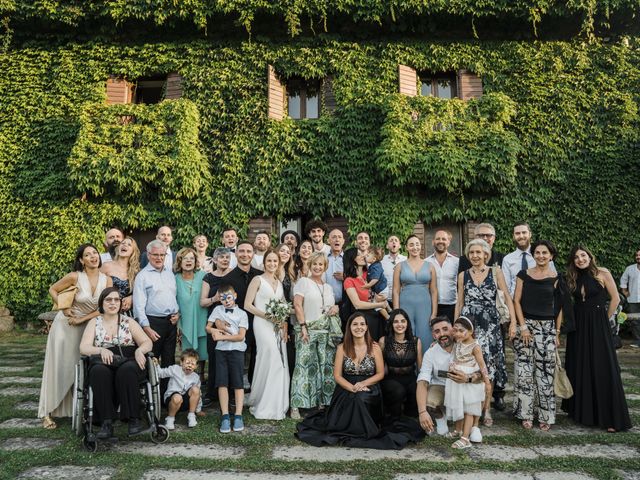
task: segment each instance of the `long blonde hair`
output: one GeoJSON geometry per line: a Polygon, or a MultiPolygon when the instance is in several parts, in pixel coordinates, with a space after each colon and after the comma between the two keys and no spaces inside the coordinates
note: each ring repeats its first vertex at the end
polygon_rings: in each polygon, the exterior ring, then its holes
{"type": "MultiPolygon", "coordinates": [[[[136,241],[132,237],[128,236],[123,239],[123,242],[127,240],[131,242],[132,249],[133,251],[131,255],[128,260],[127,274],[127,278],[130,286],[130,290],[132,290],[136,275],[140,272],[140,251],[136,241]]],[[[115,260],[118,260],[120,258],[119,251],[119,246],[116,250],[115,260]]]]}

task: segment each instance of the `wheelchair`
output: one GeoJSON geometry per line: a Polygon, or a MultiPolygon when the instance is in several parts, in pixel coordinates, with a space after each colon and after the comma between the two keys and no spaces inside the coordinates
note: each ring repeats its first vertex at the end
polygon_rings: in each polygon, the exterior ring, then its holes
{"type": "MultiPolygon", "coordinates": [[[[93,393],[88,381],[88,376],[90,365],[90,356],[82,356],[80,360],[75,367],[75,379],[73,393],[72,428],[78,437],[82,436],[82,445],[88,452],[96,452],[98,447],[98,440],[96,436],[96,428],[93,424],[93,393]]],[[[158,367],[153,360],[153,353],[146,353],[146,379],[139,384],[141,403],[140,407],[150,427],[150,438],[153,443],[163,443],[169,438],[169,431],[160,421],[162,403],[158,373],[158,367]]]]}

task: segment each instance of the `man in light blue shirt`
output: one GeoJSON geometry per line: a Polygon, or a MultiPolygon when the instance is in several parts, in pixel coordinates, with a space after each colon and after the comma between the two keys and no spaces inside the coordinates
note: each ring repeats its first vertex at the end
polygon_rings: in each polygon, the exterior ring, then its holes
{"type": "MultiPolygon", "coordinates": [[[[513,227],[513,239],[517,246],[516,250],[506,255],[502,261],[502,269],[505,280],[511,296],[513,298],[515,290],[516,280],[517,274],[522,270],[526,270],[534,267],[536,263],[530,250],[531,244],[531,231],[528,223],[520,222],[513,227]]],[[[549,267],[554,273],[556,270],[554,264],[550,262],[549,267]]]]}
{"type": "Polygon", "coordinates": [[[147,245],[146,249],[149,262],[136,276],[133,292],[133,301],[134,315],[137,321],[153,342],[153,352],[156,357],[160,356],[160,366],[164,368],[174,364],[175,356],[177,328],[176,326],[179,319],[179,309],[176,299],[176,284],[175,277],[171,269],[167,268],[165,261],[167,249],[166,244],[159,240],[154,240],[147,245]]]}
{"type": "Polygon", "coordinates": [[[328,255],[328,267],[325,273],[325,281],[332,287],[336,304],[340,305],[342,301],[344,265],[343,264],[343,253],[344,237],[342,231],[338,229],[333,229],[329,234],[329,243],[330,251],[328,255]]]}

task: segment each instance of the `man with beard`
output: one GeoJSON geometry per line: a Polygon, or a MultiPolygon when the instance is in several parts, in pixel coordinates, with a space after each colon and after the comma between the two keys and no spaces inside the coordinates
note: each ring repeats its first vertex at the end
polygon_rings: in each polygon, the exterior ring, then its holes
{"type": "Polygon", "coordinates": [[[324,243],[324,237],[327,227],[325,223],[319,220],[311,220],[306,224],[305,229],[305,236],[311,240],[313,246],[314,252],[321,252],[327,257],[330,253],[331,247],[324,243]]]}
{"type": "Polygon", "coordinates": [[[264,270],[263,261],[264,255],[271,246],[271,240],[268,233],[265,231],[261,231],[256,234],[256,237],[254,243],[254,254],[251,265],[255,268],[260,270],[264,270]]]}
{"type": "Polygon", "coordinates": [[[115,258],[115,254],[117,246],[121,243],[124,238],[124,233],[118,228],[115,227],[108,230],[105,234],[105,239],[103,243],[106,250],[106,252],[101,254],[101,259],[103,264],[111,261],[115,258]]]}
{"type": "Polygon", "coordinates": [[[388,254],[384,256],[381,262],[385,276],[387,280],[387,288],[386,292],[388,301],[391,301],[393,288],[393,274],[395,266],[401,262],[406,260],[407,257],[399,253],[401,244],[398,236],[394,235],[390,235],[388,238],[387,245],[388,254]]]}
{"type": "Polygon", "coordinates": [[[435,252],[426,259],[435,267],[437,275],[438,301],[438,307],[437,314],[447,316],[452,323],[454,319],[455,306],[457,299],[457,277],[458,273],[459,259],[448,252],[452,236],[451,232],[444,230],[438,230],[435,234],[432,244],[435,252]]]}
{"type": "MultiPolygon", "coordinates": [[[[533,256],[533,252],[530,251],[532,234],[529,225],[523,221],[515,225],[513,229],[513,239],[517,249],[506,255],[502,261],[502,269],[507,287],[508,287],[512,299],[514,295],[517,275],[521,270],[527,270],[537,265],[533,256]]],[[[552,271],[555,272],[555,265],[550,261],[549,266],[552,271]]]]}
{"type": "MultiPolygon", "coordinates": [[[[482,381],[482,374],[478,372],[468,375],[460,371],[448,372],[451,361],[454,343],[453,336],[453,328],[449,319],[445,316],[436,316],[430,321],[434,343],[424,354],[421,369],[417,378],[416,399],[419,415],[419,420],[422,427],[428,433],[433,432],[433,421],[435,417],[436,431],[439,435],[446,435],[448,431],[444,404],[446,377],[450,378],[458,383],[476,383],[482,381]],[[440,376],[438,372],[447,372],[447,376],[440,376]]],[[[473,442],[482,442],[482,436],[478,427],[474,425],[469,439],[473,442]]]]}

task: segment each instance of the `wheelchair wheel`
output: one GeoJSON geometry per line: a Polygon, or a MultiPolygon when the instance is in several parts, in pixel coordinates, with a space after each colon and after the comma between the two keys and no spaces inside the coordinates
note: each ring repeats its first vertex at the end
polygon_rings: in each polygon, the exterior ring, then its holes
{"type": "Polygon", "coordinates": [[[86,451],[93,453],[97,452],[98,446],[98,442],[95,440],[89,440],[88,441],[87,436],[84,436],[82,440],[82,444],[86,451]]]}
{"type": "Polygon", "coordinates": [[[84,387],[85,375],[84,364],[81,359],[75,366],[75,376],[73,393],[72,412],[72,429],[78,437],[82,434],[83,430],[84,405],[85,401],[84,396],[84,387]]]}
{"type": "Polygon", "coordinates": [[[150,389],[151,393],[151,398],[147,399],[147,401],[151,402],[153,406],[154,414],[156,422],[161,422],[161,415],[162,403],[159,380],[157,367],[154,362],[148,359],[148,380],[151,387],[150,389]]]}
{"type": "Polygon", "coordinates": [[[169,432],[167,428],[162,424],[158,424],[151,432],[151,441],[156,444],[163,443],[167,440],[169,436],[169,432]]]}

